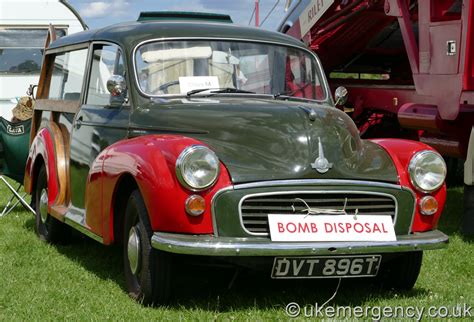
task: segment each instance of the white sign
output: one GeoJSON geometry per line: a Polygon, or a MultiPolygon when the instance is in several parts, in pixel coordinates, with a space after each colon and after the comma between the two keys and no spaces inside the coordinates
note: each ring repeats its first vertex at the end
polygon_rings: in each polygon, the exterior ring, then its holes
{"type": "Polygon", "coordinates": [[[310,30],[313,26],[322,16],[329,8],[334,2],[334,0],[312,0],[310,4],[306,7],[299,18],[301,34],[302,39],[310,30]]]}
{"type": "Polygon", "coordinates": [[[293,242],[306,241],[396,241],[396,237],[391,216],[367,215],[358,215],[355,219],[353,215],[285,215],[271,214],[268,215],[271,239],[273,241],[293,242]]]}
{"type": "Polygon", "coordinates": [[[205,89],[209,88],[214,89],[219,89],[219,81],[217,76],[193,76],[191,77],[179,77],[180,93],[185,94],[191,90],[200,89],[205,89]]]}

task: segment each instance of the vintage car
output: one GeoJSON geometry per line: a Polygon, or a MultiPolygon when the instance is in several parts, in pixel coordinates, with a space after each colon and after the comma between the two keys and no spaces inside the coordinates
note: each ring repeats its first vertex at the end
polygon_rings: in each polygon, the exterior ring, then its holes
{"type": "MultiPolygon", "coordinates": [[[[351,118],[336,107],[318,58],[300,42],[286,35],[234,25],[227,15],[169,13],[143,13],[137,21],[79,33],[52,41],[46,50],[37,96],[24,184],[34,203],[37,233],[41,239],[52,243],[70,240],[71,227],[106,245],[123,244],[123,259],[127,288],[132,297],[144,303],[163,303],[169,297],[175,257],[210,259],[261,269],[274,279],[374,277],[384,285],[400,289],[411,289],[419,274],[423,251],[445,247],[449,237],[436,229],[446,198],[446,166],[441,156],[430,147],[418,142],[390,139],[362,141],[351,118]]],[[[342,103],[347,93],[340,87],[336,92],[337,103],[342,103]]]]}

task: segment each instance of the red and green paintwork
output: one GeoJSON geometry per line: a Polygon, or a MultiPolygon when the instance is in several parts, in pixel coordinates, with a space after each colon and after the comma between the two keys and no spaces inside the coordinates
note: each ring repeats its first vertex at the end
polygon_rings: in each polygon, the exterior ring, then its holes
{"type": "MultiPolygon", "coordinates": [[[[236,184],[280,180],[311,179],[328,179],[391,183],[413,192],[418,200],[423,196],[411,186],[407,169],[409,160],[416,152],[432,148],[421,143],[399,140],[362,141],[353,122],[346,114],[334,108],[330,95],[325,101],[279,100],[267,96],[251,95],[232,96],[216,95],[211,103],[192,98],[167,99],[159,100],[141,96],[133,77],[128,78],[130,105],[114,109],[83,105],[77,114],[62,115],[60,121],[70,134],[70,150],[65,160],[59,160],[55,152],[55,138],[49,126],[49,114],[44,112],[38,132],[32,143],[25,176],[25,191],[33,193],[39,163],[45,162],[48,174],[49,209],[55,204],[60,186],[57,171],[58,167],[64,168],[70,181],[71,202],[64,206],[66,211],[82,218],[81,225],[107,244],[114,243],[114,217],[117,212],[117,198],[127,198],[117,194],[122,184],[131,182],[124,179],[132,178],[143,196],[150,218],[151,227],[155,231],[195,234],[215,234],[211,213],[212,199],[217,191],[236,184]],[[184,206],[186,198],[193,193],[180,185],[175,175],[175,160],[185,148],[195,144],[206,145],[214,151],[221,161],[220,175],[215,185],[199,194],[205,198],[207,207],[203,216],[193,217],[186,214],[184,206]],[[325,148],[325,156],[335,165],[328,173],[320,174],[309,166],[317,156],[319,137],[325,148]],[[316,120],[310,120],[302,106],[312,108],[317,114],[316,120]]],[[[178,24],[166,22],[148,22],[116,25],[96,32],[89,31],[60,39],[52,44],[46,54],[52,54],[75,45],[98,41],[114,42],[122,48],[128,75],[134,75],[131,62],[133,48],[142,41],[157,38],[194,37],[272,42],[305,48],[303,44],[285,35],[226,24],[185,22],[178,24]]],[[[445,201],[446,190],[444,186],[433,194],[438,199],[439,211],[435,216],[423,217],[416,208],[412,232],[428,231],[435,228],[445,201]]],[[[408,216],[400,221],[405,222],[413,220],[408,216]]],[[[414,208],[412,204],[398,207],[414,208]]]]}

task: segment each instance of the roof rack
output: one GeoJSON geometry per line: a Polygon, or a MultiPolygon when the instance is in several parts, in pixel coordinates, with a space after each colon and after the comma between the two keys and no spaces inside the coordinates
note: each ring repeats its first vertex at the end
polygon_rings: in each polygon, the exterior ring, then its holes
{"type": "Polygon", "coordinates": [[[168,11],[151,11],[149,12],[141,12],[137,20],[138,21],[149,21],[172,20],[189,20],[208,21],[213,22],[234,23],[229,15],[212,13],[194,12],[168,11]]]}

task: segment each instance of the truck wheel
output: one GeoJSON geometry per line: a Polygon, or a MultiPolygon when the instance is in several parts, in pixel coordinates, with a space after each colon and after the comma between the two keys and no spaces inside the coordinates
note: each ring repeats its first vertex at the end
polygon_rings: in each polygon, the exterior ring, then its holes
{"type": "Polygon", "coordinates": [[[135,190],[129,197],[125,213],[124,228],[124,248],[123,246],[124,269],[128,293],[131,297],[145,305],[155,305],[165,303],[169,297],[171,290],[170,286],[171,268],[171,255],[165,253],[152,248],[151,243],[152,231],[149,223],[147,211],[142,197],[139,191],[135,190]]]}
{"type": "Polygon", "coordinates": [[[419,275],[422,263],[422,259],[423,251],[417,251],[415,252],[410,252],[404,253],[390,261],[382,265],[380,274],[379,275],[382,283],[382,287],[402,291],[407,291],[413,288],[419,275]]]}
{"type": "Polygon", "coordinates": [[[50,215],[48,212],[48,198],[47,175],[45,166],[43,165],[39,170],[35,192],[35,209],[36,213],[35,220],[35,224],[36,232],[40,239],[49,243],[55,244],[58,243],[65,243],[68,239],[70,232],[69,227],[50,215]]]}
{"type": "Polygon", "coordinates": [[[474,186],[472,185],[465,185],[464,188],[464,204],[463,227],[463,233],[467,235],[474,235],[474,186]]]}

